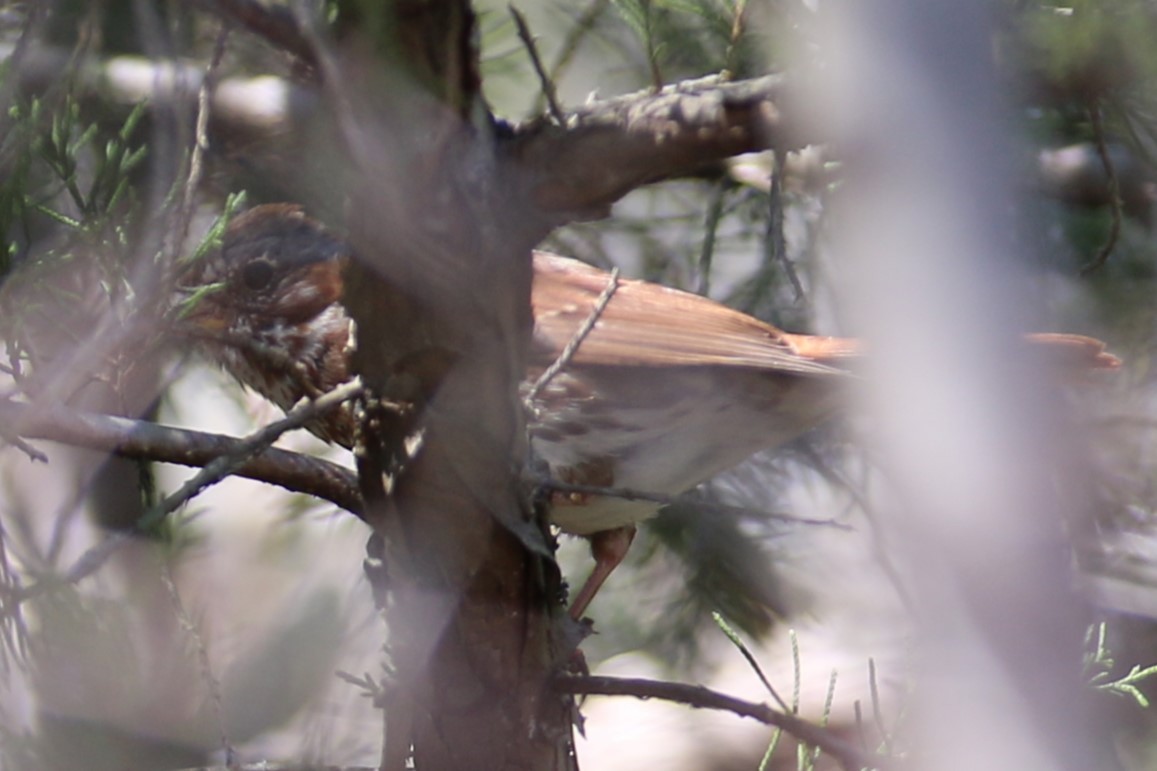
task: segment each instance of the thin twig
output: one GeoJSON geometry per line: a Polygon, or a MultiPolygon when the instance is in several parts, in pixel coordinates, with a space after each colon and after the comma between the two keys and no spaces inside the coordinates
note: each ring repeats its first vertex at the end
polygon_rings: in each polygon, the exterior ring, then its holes
{"type": "Polygon", "coordinates": [[[788,254],[784,226],[784,207],[782,182],[786,157],[782,150],[776,149],[773,153],[774,165],[770,178],[769,205],[769,213],[766,240],[771,261],[780,263],[794,290],[797,304],[803,302],[805,295],[804,288],[793,263],[788,254]]]}
{"type": "Polygon", "coordinates": [[[734,7],[734,14],[724,59],[725,63],[725,70],[728,75],[728,80],[734,74],[735,68],[734,58],[738,43],[744,32],[746,17],[746,0],[739,0],[734,7]]]}
{"type": "Polygon", "coordinates": [[[724,201],[728,186],[727,177],[722,177],[713,188],[709,204],[705,225],[705,231],[698,264],[699,278],[697,292],[705,296],[709,294],[711,274],[717,234],[722,216],[724,201]]]}
{"type": "Polygon", "coordinates": [[[587,695],[620,695],[648,699],[654,698],[698,708],[728,711],[743,717],[749,717],[767,725],[779,727],[806,744],[822,749],[836,759],[846,771],[859,771],[863,769],[887,769],[894,765],[889,759],[865,752],[844,740],[832,730],[818,726],[794,716],[774,710],[766,704],[749,702],[700,686],[645,679],[596,676],[561,676],[554,679],[555,687],[565,693],[587,695]]]}
{"type": "MultiPolygon", "coordinates": [[[[555,61],[549,72],[550,81],[557,83],[569,68],[583,39],[594,27],[596,22],[609,4],[610,0],[593,0],[590,4],[584,9],[568,32],[559,48],[555,61]]],[[[536,111],[541,111],[541,101],[536,106],[536,111]]]]}
{"type": "Polygon", "coordinates": [[[528,408],[533,410],[531,404],[538,395],[572,360],[582,343],[591,332],[617,290],[619,283],[619,270],[616,266],[610,273],[607,285],[596,300],[591,312],[560,354],[536,381],[523,401],[528,408]]]}
{"type": "Polygon", "coordinates": [[[869,670],[869,683],[873,712],[873,719],[880,734],[885,750],[890,752],[892,748],[891,736],[884,725],[880,699],[875,660],[869,656],[868,662],[869,670]]]}
{"type": "MultiPolygon", "coordinates": [[[[825,700],[820,725],[825,728],[829,725],[835,696],[835,692],[838,676],[838,669],[832,668],[825,700]]],[[[821,752],[820,748],[816,747],[813,752],[813,761],[819,758],[821,752]]]]}
{"type": "Polygon", "coordinates": [[[511,3],[509,9],[518,30],[519,37],[525,46],[541,85],[542,93],[546,100],[551,116],[558,125],[565,125],[565,115],[558,101],[556,87],[544,67],[535,41],[523,14],[511,3]]]}
{"type": "Polygon", "coordinates": [[[800,696],[802,686],[801,665],[801,661],[798,637],[795,628],[790,628],[788,632],[792,656],[793,674],[792,715],[798,714],[801,702],[800,696]]]}
{"type": "MultiPolygon", "coordinates": [[[[302,426],[327,410],[338,408],[343,403],[360,395],[363,389],[360,381],[353,381],[337,387],[324,395],[291,411],[282,419],[263,427],[244,439],[234,441],[229,450],[220,454],[204,465],[202,469],[176,491],[144,513],[136,522],[136,531],[146,530],[206,487],[242,469],[261,453],[270,452],[270,445],[285,432],[302,426]]],[[[131,532],[117,531],[109,535],[82,554],[63,576],[46,579],[9,594],[10,605],[0,611],[0,616],[11,614],[19,604],[61,584],[72,585],[95,573],[110,557],[131,540],[131,532]]]]}
{"type": "Polygon", "coordinates": [[[41,562],[46,565],[57,565],[69,535],[75,534],[74,524],[77,518],[82,517],[84,508],[83,501],[91,493],[96,482],[96,478],[90,478],[83,484],[75,486],[67,497],[60,501],[50,519],[53,523],[50,538],[41,558],[41,562]]]}
{"type": "Polygon", "coordinates": [[[1111,218],[1110,231],[1107,238],[1092,261],[1085,265],[1079,273],[1083,276],[1088,275],[1102,267],[1108,260],[1118,241],[1122,222],[1122,211],[1123,205],[1120,194],[1119,180],[1106,144],[1100,103],[1090,106],[1089,113],[1092,124],[1095,146],[1106,174],[1109,193],[1111,218]]]}
{"type": "MultiPolygon", "coordinates": [[[[0,401],[0,422],[12,426],[24,437],[51,441],[108,452],[130,459],[140,459],[190,466],[203,466],[223,455],[235,453],[243,440],[227,436],[170,427],[153,423],[79,411],[57,406],[50,409],[35,409],[29,405],[0,401]]],[[[308,494],[328,501],[356,515],[361,515],[362,506],[355,475],[347,468],[325,460],[277,448],[269,448],[249,458],[233,471],[235,475],[283,487],[291,491],[308,494]]]]}
{"type": "Polygon", "coordinates": [[[765,675],[754,655],[741,639],[736,631],[734,631],[719,612],[715,611],[711,614],[716,624],[743,656],[769,693],[784,712],[792,712],[765,675]]]}
{"type": "Polygon", "coordinates": [[[196,201],[196,193],[203,176],[204,156],[209,146],[208,128],[210,117],[210,105],[212,92],[216,85],[217,76],[224,53],[229,31],[228,26],[222,23],[216,39],[210,61],[202,78],[199,90],[193,145],[190,154],[189,169],[184,188],[181,202],[177,210],[175,228],[171,236],[173,248],[181,248],[187,237],[196,201]]]}
{"type": "Polygon", "coordinates": [[[809,444],[804,444],[800,451],[828,483],[844,489],[860,509],[870,525],[870,536],[873,552],[878,564],[884,572],[905,609],[911,613],[916,613],[916,603],[906,586],[900,571],[894,563],[883,537],[879,518],[867,497],[840,471],[827,462],[815,448],[809,444]]]}
{"type": "Polygon", "coordinates": [[[674,496],[616,487],[606,487],[567,483],[545,477],[537,480],[538,484],[548,491],[584,495],[599,495],[634,501],[648,501],[663,505],[687,504],[697,506],[710,511],[739,513],[744,514],[755,513],[761,516],[792,523],[824,526],[844,530],[853,530],[851,526],[832,519],[822,519],[804,518],[724,504],[681,496],[674,496]]]}
{"type": "Polygon", "coordinates": [[[0,428],[0,441],[24,453],[33,462],[47,463],[48,459],[47,455],[19,437],[15,436],[5,435],[3,430],[0,428]]]}
{"type": "MultiPolygon", "coordinates": [[[[28,631],[24,618],[18,612],[0,614],[0,636],[3,646],[0,650],[0,671],[6,676],[10,676],[12,659],[22,665],[28,664],[28,631]]],[[[8,558],[7,534],[4,528],[0,525],[0,608],[7,608],[7,597],[20,588],[19,580],[8,558]]]]}
{"type": "Polygon", "coordinates": [[[644,3],[641,10],[644,15],[644,33],[647,58],[651,74],[652,87],[656,93],[663,89],[665,82],[658,59],[659,46],[656,42],[654,24],[655,10],[651,3],[644,3]]]}
{"type": "Polygon", "coordinates": [[[161,578],[179,624],[191,640],[196,651],[201,672],[209,691],[209,698],[217,726],[218,736],[226,764],[232,766],[235,762],[236,753],[229,738],[225,720],[223,697],[219,679],[214,675],[204,639],[193,620],[187,612],[172,574],[171,565],[163,555],[157,555],[161,578]]]}
{"type": "Polygon", "coordinates": [[[138,529],[146,529],[199,493],[205,488],[224,479],[258,454],[267,449],[282,435],[291,430],[303,427],[312,420],[330,410],[338,408],[344,403],[361,395],[363,388],[359,379],[338,386],[316,399],[306,402],[287,413],[284,418],[267,425],[240,441],[231,451],[216,458],[206,465],[178,489],[144,514],[138,522],[138,529]]]}

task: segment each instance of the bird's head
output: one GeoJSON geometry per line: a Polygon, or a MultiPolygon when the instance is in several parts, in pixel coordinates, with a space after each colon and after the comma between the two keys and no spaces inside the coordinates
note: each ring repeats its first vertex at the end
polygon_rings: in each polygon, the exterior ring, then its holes
{"type": "Polygon", "coordinates": [[[352,255],[349,245],[293,204],[260,205],[232,219],[224,235],[221,248],[198,263],[182,283],[191,296],[178,328],[195,340],[199,349],[242,382],[286,409],[305,396],[316,396],[347,379],[345,348],[349,338],[349,322],[340,304],[342,292],[342,266],[352,255]]]}
{"type": "Polygon", "coordinates": [[[185,282],[186,286],[200,292],[187,315],[188,322],[208,335],[240,335],[267,334],[278,328],[289,328],[314,320],[340,299],[342,291],[341,269],[350,252],[348,244],[332,234],[296,206],[287,204],[270,204],[256,207],[234,218],[227,229],[220,249],[198,264],[185,282]]]}

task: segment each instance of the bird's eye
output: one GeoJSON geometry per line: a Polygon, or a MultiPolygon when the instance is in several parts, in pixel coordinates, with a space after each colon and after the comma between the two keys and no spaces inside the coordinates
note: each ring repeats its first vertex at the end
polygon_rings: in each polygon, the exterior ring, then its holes
{"type": "Polygon", "coordinates": [[[259,291],[268,287],[273,280],[275,269],[273,264],[268,259],[258,259],[243,266],[241,273],[241,278],[245,286],[252,291],[259,291]]]}

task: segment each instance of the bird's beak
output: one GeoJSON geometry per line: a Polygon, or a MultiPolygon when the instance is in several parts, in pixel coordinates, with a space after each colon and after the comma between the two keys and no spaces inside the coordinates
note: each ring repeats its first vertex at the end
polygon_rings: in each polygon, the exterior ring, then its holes
{"type": "Polygon", "coordinates": [[[206,312],[197,312],[195,311],[185,316],[181,323],[190,325],[200,332],[211,334],[220,334],[226,329],[227,325],[225,321],[221,316],[206,312]]]}

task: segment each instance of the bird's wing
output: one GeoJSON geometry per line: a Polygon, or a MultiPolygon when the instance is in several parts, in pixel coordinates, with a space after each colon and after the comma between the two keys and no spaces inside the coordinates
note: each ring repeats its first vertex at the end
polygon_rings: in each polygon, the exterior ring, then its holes
{"type": "MultiPolygon", "coordinates": [[[[709,365],[767,369],[817,375],[844,375],[843,371],[823,363],[856,355],[854,341],[787,334],[764,322],[703,297],[649,282],[621,279],[590,333],[582,340],[572,361],[577,365],[696,366],[709,365]]],[[[578,261],[542,252],[536,252],[532,303],[534,307],[536,350],[542,357],[555,357],[572,341],[595,310],[599,297],[610,283],[610,274],[578,261]]]]}

